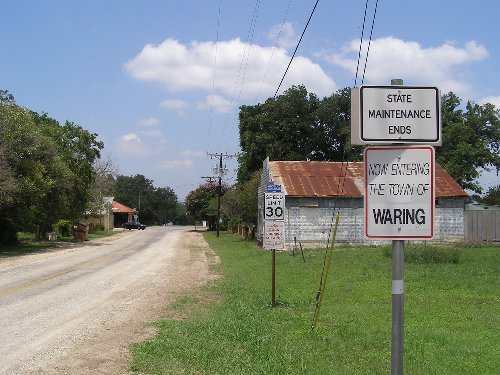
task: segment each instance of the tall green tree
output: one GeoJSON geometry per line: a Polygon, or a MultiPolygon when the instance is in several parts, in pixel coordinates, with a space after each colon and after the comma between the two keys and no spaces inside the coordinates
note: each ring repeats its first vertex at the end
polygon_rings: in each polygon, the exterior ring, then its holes
{"type": "Polygon", "coordinates": [[[461,99],[451,92],[442,96],[442,135],[443,145],[436,148],[436,159],[455,180],[464,188],[480,193],[482,190],[477,181],[480,174],[479,168],[487,170],[491,168],[500,169],[500,156],[499,152],[500,132],[500,111],[490,104],[480,105],[468,101],[465,107],[465,111],[460,107],[461,99]]]}
{"type": "MultiPolygon", "coordinates": [[[[217,203],[219,188],[218,183],[205,183],[189,193],[186,197],[185,202],[186,212],[198,222],[205,220],[207,221],[210,229],[215,231],[217,220],[217,203]]],[[[228,188],[224,184],[221,187],[221,195],[223,196],[226,192],[228,188]]]]}
{"type": "MultiPolygon", "coordinates": [[[[304,86],[294,86],[279,97],[267,99],[265,103],[252,106],[241,106],[239,115],[240,143],[242,151],[239,157],[238,182],[248,181],[252,173],[260,169],[264,160],[267,156],[272,160],[361,161],[363,147],[350,145],[350,89],[346,88],[320,100],[313,93],[308,93],[304,86]]],[[[442,133],[443,145],[436,148],[436,159],[462,187],[481,193],[481,188],[477,181],[481,169],[488,170],[492,168],[500,171],[500,139],[499,110],[490,104],[479,105],[468,101],[464,109],[458,96],[450,92],[442,97],[442,133]]]]}
{"type": "Polygon", "coordinates": [[[63,184],[54,189],[50,192],[52,201],[57,194],[64,205],[62,209],[65,213],[64,219],[76,220],[87,210],[92,199],[92,188],[94,184],[96,176],[94,164],[100,157],[100,152],[104,146],[102,142],[97,140],[98,135],[94,133],[89,132],[73,122],[67,121],[61,126],[55,119],[51,118],[45,113],[39,114],[31,112],[35,122],[42,132],[54,142],[57,154],[64,162],[64,167],[67,173],[62,174],[63,184]]]}
{"type": "Polygon", "coordinates": [[[88,203],[90,186],[94,178],[93,163],[100,154],[103,144],[97,141],[97,135],[91,134],[79,126],[68,122],[63,126],[46,114],[41,115],[17,105],[12,95],[4,90],[0,94],[0,152],[3,156],[0,166],[4,178],[0,184],[0,217],[6,218],[13,223],[12,228],[32,229],[33,225],[40,226],[42,233],[50,229],[52,224],[61,219],[76,220],[85,210],[88,203]],[[7,183],[10,188],[6,189],[7,183]]]}
{"type": "Polygon", "coordinates": [[[241,106],[239,116],[240,144],[242,151],[239,157],[238,182],[244,182],[251,178],[252,173],[260,169],[264,160],[267,156],[272,160],[313,160],[326,161],[361,160],[362,154],[362,147],[352,147],[350,143],[350,89],[343,89],[321,100],[313,93],[308,93],[304,86],[294,86],[276,98],[269,98],[265,103],[252,106],[241,106]]]}
{"type": "Polygon", "coordinates": [[[257,223],[258,206],[257,197],[257,191],[260,183],[261,169],[252,174],[251,178],[249,180],[242,183],[238,183],[228,189],[221,200],[221,212],[225,221],[235,224],[256,225],[257,223]]]}
{"type": "Polygon", "coordinates": [[[149,225],[166,223],[172,221],[176,215],[177,201],[177,197],[174,191],[170,188],[154,188],[154,181],[149,179],[142,175],[138,174],[134,176],[127,176],[121,175],[117,176],[114,185],[114,191],[113,195],[116,201],[138,210],[139,214],[139,220],[144,223],[149,225]]]}
{"type": "Polygon", "coordinates": [[[481,202],[488,205],[500,205],[500,184],[498,184],[498,185],[490,187],[483,197],[481,198],[481,202]]]}

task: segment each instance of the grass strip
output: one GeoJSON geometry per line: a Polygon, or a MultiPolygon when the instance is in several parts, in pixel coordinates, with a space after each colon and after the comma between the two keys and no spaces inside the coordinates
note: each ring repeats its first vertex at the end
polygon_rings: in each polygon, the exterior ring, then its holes
{"type": "MultiPolygon", "coordinates": [[[[383,247],[341,247],[334,253],[331,274],[329,278],[317,327],[311,332],[311,319],[325,253],[321,249],[305,250],[305,264],[300,256],[293,257],[284,252],[277,254],[277,309],[271,310],[271,253],[233,235],[222,233],[218,239],[213,233],[205,233],[205,239],[222,260],[215,271],[224,275],[219,280],[188,296],[182,298],[170,308],[169,318],[156,323],[160,331],[154,339],[134,345],[131,371],[144,374],[390,374],[391,320],[391,259],[385,255],[383,247]]],[[[500,294],[499,282],[500,260],[499,248],[458,248],[459,262],[410,262],[405,265],[405,372],[412,374],[500,374],[499,340],[500,294]]]]}

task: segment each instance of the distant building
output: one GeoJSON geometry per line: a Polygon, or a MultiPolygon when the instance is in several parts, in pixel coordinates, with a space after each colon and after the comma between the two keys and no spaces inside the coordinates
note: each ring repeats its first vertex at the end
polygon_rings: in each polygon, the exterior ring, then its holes
{"type": "MultiPolygon", "coordinates": [[[[262,235],[264,223],[263,213],[264,207],[264,192],[268,184],[280,184],[285,195],[285,245],[292,245],[295,239],[303,243],[324,244],[327,240],[335,213],[340,211],[340,221],[337,233],[337,242],[366,243],[371,242],[364,235],[364,177],[363,173],[364,163],[360,162],[277,161],[266,159],[263,163],[263,169],[258,194],[259,211],[257,233],[258,239],[262,235]]],[[[468,195],[460,186],[440,165],[436,163],[435,172],[436,189],[435,222],[434,240],[455,240],[464,238],[464,208],[468,195]]]]}
{"type": "Polygon", "coordinates": [[[138,217],[137,209],[128,207],[118,202],[114,201],[114,197],[103,197],[103,201],[102,206],[95,212],[87,212],[84,216],[84,221],[90,225],[91,230],[97,229],[112,230],[116,227],[120,227],[124,222],[131,221],[137,221],[138,217]]]}
{"type": "Polygon", "coordinates": [[[131,208],[124,205],[118,202],[114,201],[112,203],[112,208],[114,219],[114,227],[121,227],[122,224],[129,221],[138,221],[138,212],[135,208],[131,208]]]}

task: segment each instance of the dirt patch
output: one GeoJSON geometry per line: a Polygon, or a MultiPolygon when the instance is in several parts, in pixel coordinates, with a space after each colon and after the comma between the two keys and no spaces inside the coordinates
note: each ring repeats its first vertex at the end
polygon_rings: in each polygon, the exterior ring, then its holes
{"type": "MultiPolygon", "coordinates": [[[[156,330],[151,322],[170,316],[168,306],[189,291],[192,291],[218,276],[210,272],[210,265],[219,262],[217,255],[211,250],[200,232],[191,232],[185,231],[176,247],[175,257],[172,261],[174,266],[166,276],[158,279],[142,297],[140,301],[126,310],[119,309],[106,319],[102,320],[100,329],[80,338],[76,338],[72,347],[65,349],[61,355],[55,356],[56,360],[33,372],[31,374],[129,374],[128,366],[131,359],[129,348],[131,344],[143,341],[154,336],[156,330]]],[[[101,241],[113,241],[110,239],[102,239],[101,241]]]]}

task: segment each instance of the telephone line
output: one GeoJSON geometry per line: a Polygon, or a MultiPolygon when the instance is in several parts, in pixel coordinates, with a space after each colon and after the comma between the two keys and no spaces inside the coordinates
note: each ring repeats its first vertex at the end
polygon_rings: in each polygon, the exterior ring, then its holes
{"type": "Polygon", "coordinates": [[[306,31],[314,13],[317,6],[319,2],[319,0],[317,0],[311,12],[308,20],[305,26],[300,38],[298,42],[291,58],[285,71],[276,91],[274,95],[275,99],[281,86],[284,80],[290,66],[294,58],[299,46],[306,31]]]}

